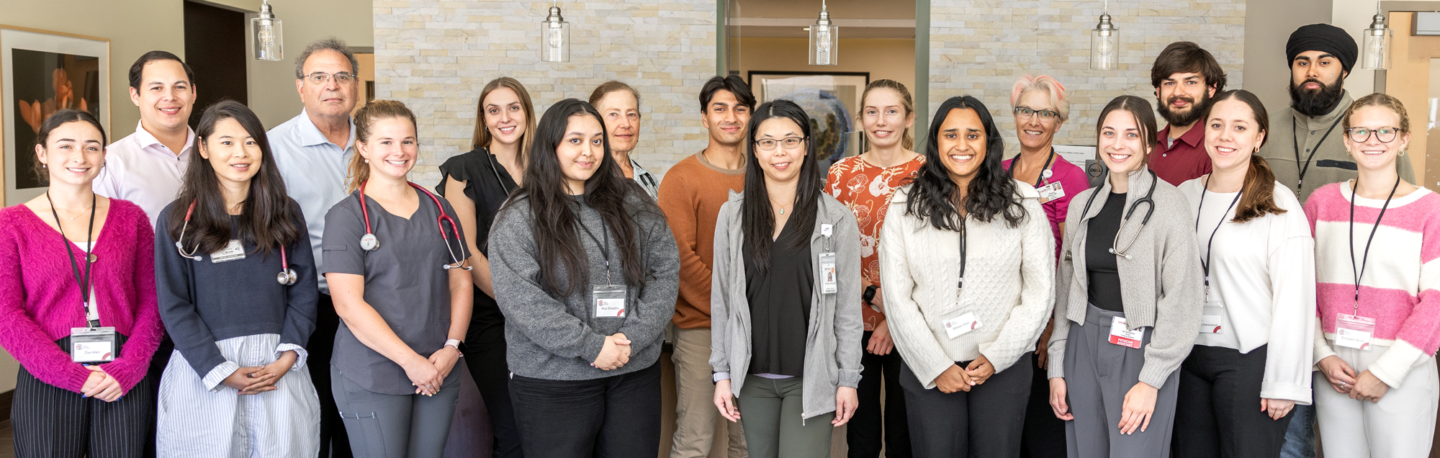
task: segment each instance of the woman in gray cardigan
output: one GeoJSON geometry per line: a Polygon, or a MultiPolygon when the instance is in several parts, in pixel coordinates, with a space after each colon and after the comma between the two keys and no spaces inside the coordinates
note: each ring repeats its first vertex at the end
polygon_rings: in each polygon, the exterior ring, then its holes
{"type": "Polygon", "coordinates": [[[1150,103],[1135,96],[1120,96],[1103,109],[1097,129],[1097,152],[1111,172],[1101,186],[1078,194],[1070,207],[1066,234],[1056,282],[1055,327],[1049,347],[1051,402],[1055,414],[1066,422],[1070,458],[1168,456],[1175,410],[1179,367],[1193,347],[1201,320],[1203,289],[1190,205],[1180,192],[1145,169],[1146,157],[1156,144],[1156,124],[1150,103]]]}
{"type": "Polygon", "coordinates": [[[792,102],[783,100],[760,105],[748,125],[750,157],[743,194],[732,194],[718,214],[712,282],[712,354],[710,360],[716,374],[715,404],[726,419],[739,422],[741,409],[747,413],[745,435],[751,458],[828,457],[833,427],[848,423],[858,404],[857,388],[861,375],[860,247],[858,226],[852,212],[823,191],[806,113],[792,102]]]}

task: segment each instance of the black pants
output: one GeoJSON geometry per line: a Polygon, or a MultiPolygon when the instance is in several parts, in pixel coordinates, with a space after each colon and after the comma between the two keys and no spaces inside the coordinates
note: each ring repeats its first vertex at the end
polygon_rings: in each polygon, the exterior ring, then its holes
{"type": "Polygon", "coordinates": [[[542,380],[515,375],[511,381],[510,392],[513,400],[524,449],[532,456],[578,458],[587,457],[622,458],[658,456],[661,425],[661,371],[659,363],[633,373],[592,380],[574,381],[542,380]]]}
{"type": "Polygon", "coordinates": [[[904,393],[899,384],[899,376],[902,359],[896,348],[884,356],[872,354],[863,350],[869,343],[874,331],[865,331],[862,340],[862,377],[857,390],[860,404],[847,428],[848,458],[877,458],[884,444],[886,458],[907,458],[912,456],[904,393]],[[882,416],[881,400],[882,392],[882,377],[884,382],[885,405],[882,416]]]}
{"type": "MultiPolygon", "coordinates": [[[[506,345],[503,321],[496,323],[472,321],[467,331],[465,359],[471,376],[475,382],[485,404],[494,432],[493,458],[520,458],[524,456],[520,435],[515,420],[515,412],[509,390],[510,372],[506,357],[506,345]]],[[[475,294],[485,294],[477,289],[475,294]]]]}
{"type": "Polygon", "coordinates": [[[1195,345],[1181,367],[1172,451],[1174,458],[1273,458],[1279,456],[1292,413],[1275,421],[1260,409],[1260,394],[1267,356],[1267,346],[1260,346],[1246,355],[1229,348],[1195,345]]]}
{"type": "Polygon", "coordinates": [[[107,402],[49,385],[37,379],[23,367],[18,372],[10,419],[13,428],[15,452],[18,457],[72,458],[134,458],[143,456],[147,442],[153,452],[154,439],[146,440],[145,430],[153,431],[156,421],[154,407],[156,403],[150,377],[144,378],[127,393],[114,402],[107,402]]]}
{"type": "Polygon", "coordinates": [[[901,365],[900,384],[904,390],[914,456],[925,458],[1019,458],[1022,431],[1033,369],[1021,360],[1007,369],[995,374],[981,385],[972,387],[971,392],[943,393],[937,388],[927,390],[906,365],[901,365]]]}
{"type": "Polygon", "coordinates": [[[1064,421],[1056,417],[1049,403],[1050,387],[1048,377],[1048,371],[1035,365],[1038,358],[1033,353],[1028,357],[1023,357],[1014,364],[1029,364],[1034,368],[1030,393],[1022,436],[1021,458],[1067,458],[1067,451],[1064,421]]]}
{"type": "Polygon", "coordinates": [[[175,348],[172,340],[166,331],[162,328],[162,340],[156,352],[152,357],[146,376],[150,392],[148,407],[152,421],[147,426],[145,433],[145,441],[143,454],[144,458],[156,458],[156,423],[153,419],[158,417],[158,394],[161,383],[161,377],[175,348]]]}
{"type": "Polygon", "coordinates": [[[320,447],[319,458],[352,458],[350,443],[333,396],[330,363],[340,319],[335,309],[330,295],[322,293],[318,296],[316,328],[305,346],[308,354],[306,364],[309,371],[319,399],[321,409],[320,432],[320,447]]]}

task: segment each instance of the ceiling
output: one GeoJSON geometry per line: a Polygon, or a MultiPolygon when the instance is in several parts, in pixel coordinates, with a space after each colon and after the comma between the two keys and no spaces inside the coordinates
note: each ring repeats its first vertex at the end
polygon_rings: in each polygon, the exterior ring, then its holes
{"type": "MultiPolygon", "coordinates": [[[[808,32],[804,28],[815,22],[818,17],[821,5],[820,0],[731,0],[728,13],[732,37],[777,37],[800,38],[808,37],[808,32]]],[[[832,20],[840,30],[840,38],[845,39],[868,38],[914,38],[915,0],[825,0],[826,6],[832,20]]]]}

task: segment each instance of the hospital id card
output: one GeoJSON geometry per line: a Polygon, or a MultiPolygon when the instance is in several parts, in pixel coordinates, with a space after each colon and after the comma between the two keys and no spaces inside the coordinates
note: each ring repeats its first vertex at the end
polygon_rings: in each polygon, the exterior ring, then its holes
{"type": "Polygon", "coordinates": [[[978,319],[973,312],[968,312],[945,321],[944,324],[947,334],[950,339],[954,339],[977,329],[981,328],[982,324],[978,319]]]}
{"type": "Polygon", "coordinates": [[[838,288],[836,266],[836,255],[832,251],[819,254],[818,258],[820,267],[821,287],[822,294],[837,294],[838,288]]]}
{"type": "Polygon", "coordinates": [[[1127,323],[1125,317],[1113,317],[1109,339],[1109,343],[1135,349],[1141,348],[1143,340],[1144,330],[1140,328],[1131,330],[1127,328],[1127,323]]]}
{"type": "Polygon", "coordinates": [[[603,286],[595,286],[593,290],[593,295],[595,302],[595,318],[617,318],[626,316],[626,287],[623,285],[605,285],[603,286]]]}
{"type": "Polygon", "coordinates": [[[80,328],[73,328],[70,337],[70,352],[73,362],[87,364],[96,364],[114,361],[118,345],[117,335],[113,327],[100,327],[94,328],[82,327],[80,328]]]}
{"type": "Polygon", "coordinates": [[[221,263],[236,260],[240,260],[246,257],[243,247],[239,239],[231,239],[225,248],[211,254],[212,263],[221,263]]]}
{"type": "Polygon", "coordinates": [[[1375,327],[1375,319],[1341,313],[1337,315],[1335,345],[1362,350],[1368,350],[1370,345],[1375,327]]]}
{"type": "Polygon", "coordinates": [[[1040,196],[1041,203],[1045,203],[1059,199],[1064,197],[1066,194],[1061,183],[1057,181],[1058,182],[1052,182],[1036,189],[1040,196]]]}

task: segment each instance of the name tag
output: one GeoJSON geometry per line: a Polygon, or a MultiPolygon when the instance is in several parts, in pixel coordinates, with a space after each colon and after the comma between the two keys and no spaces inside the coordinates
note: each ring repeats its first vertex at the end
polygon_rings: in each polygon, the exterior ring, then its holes
{"type": "Polygon", "coordinates": [[[1337,314],[1336,329],[1336,344],[1340,346],[1362,350],[1368,350],[1370,345],[1375,327],[1375,319],[1363,317],[1357,315],[1337,314]]]}
{"type": "Polygon", "coordinates": [[[980,329],[982,325],[975,316],[973,312],[968,312],[956,317],[948,320],[944,322],[948,337],[953,339],[975,330],[980,329]]]}
{"type": "Polygon", "coordinates": [[[1221,334],[1224,332],[1223,325],[1223,316],[1206,314],[1207,315],[1202,315],[1202,322],[1200,326],[1200,334],[1221,334]]]}
{"type": "Polygon", "coordinates": [[[622,285],[607,285],[605,286],[596,286],[593,291],[593,295],[595,300],[595,318],[614,318],[626,316],[626,288],[622,285]]]}
{"type": "Polygon", "coordinates": [[[219,263],[244,259],[245,255],[244,249],[241,243],[238,239],[232,239],[223,249],[211,254],[212,263],[219,263]]]}
{"type": "Polygon", "coordinates": [[[822,253],[818,256],[820,265],[821,287],[822,294],[833,294],[837,293],[838,289],[836,267],[836,257],[835,253],[827,252],[822,253]]]}
{"type": "Polygon", "coordinates": [[[1127,329],[1126,319],[1122,317],[1113,317],[1109,339],[1109,343],[1135,349],[1141,348],[1143,340],[1144,330],[1139,328],[1132,330],[1127,329]]]}
{"type": "Polygon", "coordinates": [[[73,328],[70,338],[72,362],[88,364],[97,364],[114,361],[117,348],[117,335],[113,327],[103,327],[93,328],[84,327],[80,328],[73,328]]]}
{"type": "Polygon", "coordinates": [[[1066,195],[1062,185],[1060,182],[1052,182],[1036,189],[1040,196],[1041,203],[1044,203],[1062,198],[1066,195]]]}

